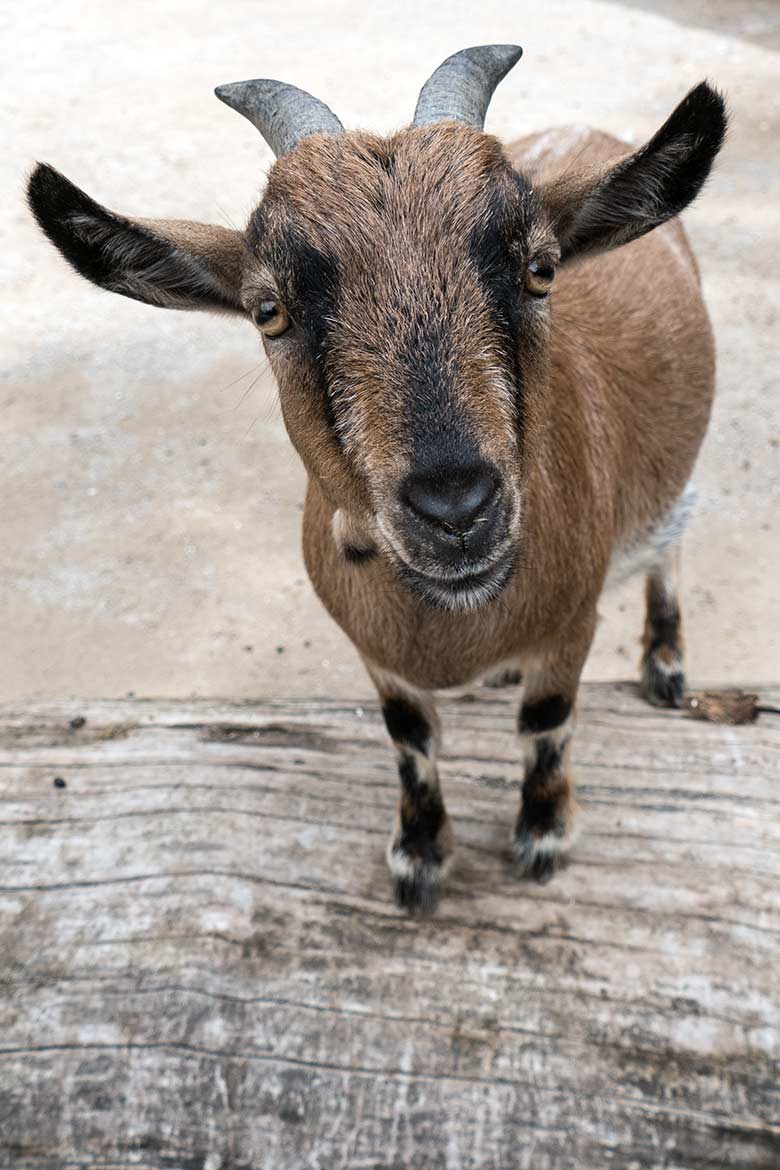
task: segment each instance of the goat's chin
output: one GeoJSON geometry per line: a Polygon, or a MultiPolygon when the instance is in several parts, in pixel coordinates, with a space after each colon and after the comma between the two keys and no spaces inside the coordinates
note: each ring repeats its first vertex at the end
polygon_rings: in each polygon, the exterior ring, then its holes
{"type": "Polygon", "coordinates": [[[465,573],[456,577],[438,577],[420,572],[403,562],[399,566],[401,574],[407,586],[419,597],[434,609],[455,613],[482,609],[494,602],[501,594],[512,576],[515,565],[515,553],[511,550],[486,570],[471,574],[465,573]]]}

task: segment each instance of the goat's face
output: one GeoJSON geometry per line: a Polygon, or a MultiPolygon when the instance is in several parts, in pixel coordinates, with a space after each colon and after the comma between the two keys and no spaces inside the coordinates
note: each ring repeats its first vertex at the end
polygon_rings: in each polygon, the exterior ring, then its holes
{"type": "Polygon", "coordinates": [[[241,297],[266,334],[265,344],[278,380],[285,419],[294,445],[335,506],[357,515],[373,543],[394,562],[410,586],[435,604],[455,609],[478,605],[498,593],[511,573],[522,498],[525,404],[532,394],[548,318],[544,294],[559,250],[530,186],[509,165],[496,139],[454,123],[404,131],[388,140],[362,135],[310,138],[275,164],[264,200],[251,219],[248,231],[250,253],[241,297]]]}
{"type": "Polygon", "coordinates": [[[544,409],[548,309],[545,299],[557,261],[625,244],[680,212],[697,194],[723,141],[726,121],[723,100],[705,82],[693,89],[643,149],[598,168],[564,174],[535,192],[512,168],[496,140],[482,133],[485,109],[495,86],[521,55],[516,45],[467,48],[444,62],[422,89],[412,127],[388,139],[346,133],[334,114],[310,95],[279,82],[257,80],[220,88],[217,95],[256,124],[278,156],[265,195],[244,233],[177,220],[129,220],[102,207],[49,166],[39,165],[29,181],[29,203],[41,227],[74,267],[100,287],[167,308],[205,308],[251,316],[262,332],[278,382],[288,431],[307,468],[335,509],[334,534],[349,557],[345,533],[390,559],[412,588],[434,605],[456,610],[487,603],[499,593],[511,574],[521,537],[525,471],[534,457],[544,409]]]}

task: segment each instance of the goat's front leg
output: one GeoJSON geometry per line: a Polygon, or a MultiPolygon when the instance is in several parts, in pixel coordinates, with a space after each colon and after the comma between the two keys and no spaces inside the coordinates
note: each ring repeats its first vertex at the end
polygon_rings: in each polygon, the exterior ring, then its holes
{"type": "Polygon", "coordinates": [[[388,846],[387,855],[398,904],[412,913],[427,913],[435,908],[443,879],[451,862],[453,851],[453,837],[440,790],[436,765],[436,755],[440,741],[440,724],[430,692],[420,691],[367,663],[367,667],[379,693],[385,722],[397,753],[401,792],[395,827],[388,846]]]}
{"type": "Polygon", "coordinates": [[[513,848],[522,872],[541,882],[549,881],[573,840],[576,805],[570,762],[570,742],[573,729],[574,711],[580,676],[592,640],[596,618],[595,609],[573,627],[566,641],[523,665],[524,692],[518,722],[525,767],[521,805],[513,836],[513,848]]]}

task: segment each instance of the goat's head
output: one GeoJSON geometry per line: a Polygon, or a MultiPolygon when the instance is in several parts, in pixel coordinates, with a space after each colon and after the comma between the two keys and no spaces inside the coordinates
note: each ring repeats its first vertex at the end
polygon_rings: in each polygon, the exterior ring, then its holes
{"type": "Polygon", "coordinates": [[[437,70],[421,92],[413,125],[388,138],[344,131],[334,114],[314,98],[282,83],[259,81],[221,87],[217,95],[255,123],[278,156],[263,196],[244,232],[172,220],[130,220],[102,208],[52,168],[41,164],[31,176],[28,199],[42,229],[76,269],[102,288],[167,308],[205,308],[245,315],[259,328],[278,382],[286,426],[302,460],[336,510],[338,532],[391,559],[410,587],[435,605],[457,610],[487,603],[499,593],[512,571],[521,519],[524,480],[543,412],[550,306],[547,297],[557,266],[576,256],[631,241],[680,211],[698,193],[724,137],[723,100],[704,82],[690,93],[646,147],[610,166],[571,175],[538,190],[512,168],[498,141],[482,132],[483,119],[494,87],[521,55],[515,46],[492,46],[458,52],[437,70]]]}

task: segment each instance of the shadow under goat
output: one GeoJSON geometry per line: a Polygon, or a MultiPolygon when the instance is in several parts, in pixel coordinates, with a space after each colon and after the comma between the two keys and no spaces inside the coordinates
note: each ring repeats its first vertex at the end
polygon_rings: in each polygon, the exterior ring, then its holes
{"type": "Polygon", "coordinates": [[[647,699],[677,707],[684,696],[683,647],[677,580],[679,545],[692,500],[689,478],[707,425],[714,385],[714,345],[694,257],[677,216],[699,193],[726,135],[725,102],[706,82],[692,89],[646,146],[634,151],[613,136],[581,128],[550,129],[505,146],[482,130],[492,91],[522,54],[515,45],[468,48],[445,60],[423,87],[411,126],[388,137],[346,131],[331,110],[305,92],[277,81],[257,80],[221,86],[216,95],[254,123],[278,156],[244,232],[177,220],[130,219],[102,207],[47,164],[38,165],[29,182],[29,203],[41,228],[76,270],[102,288],[161,307],[212,310],[242,315],[258,328],[277,379],[285,424],[309,475],[304,521],[304,557],[317,594],[359,651],[379,693],[399,764],[402,798],[387,854],[399,903],[413,912],[433,908],[453,855],[453,835],[436,774],[440,731],[431,691],[496,671],[520,670],[524,687],[518,722],[526,777],[512,838],[519,870],[545,882],[572,840],[576,805],[569,755],[577,688],[595,628],[597,601],[607,581],[638,570],[648,574],[642,676],[647,699]]]}

